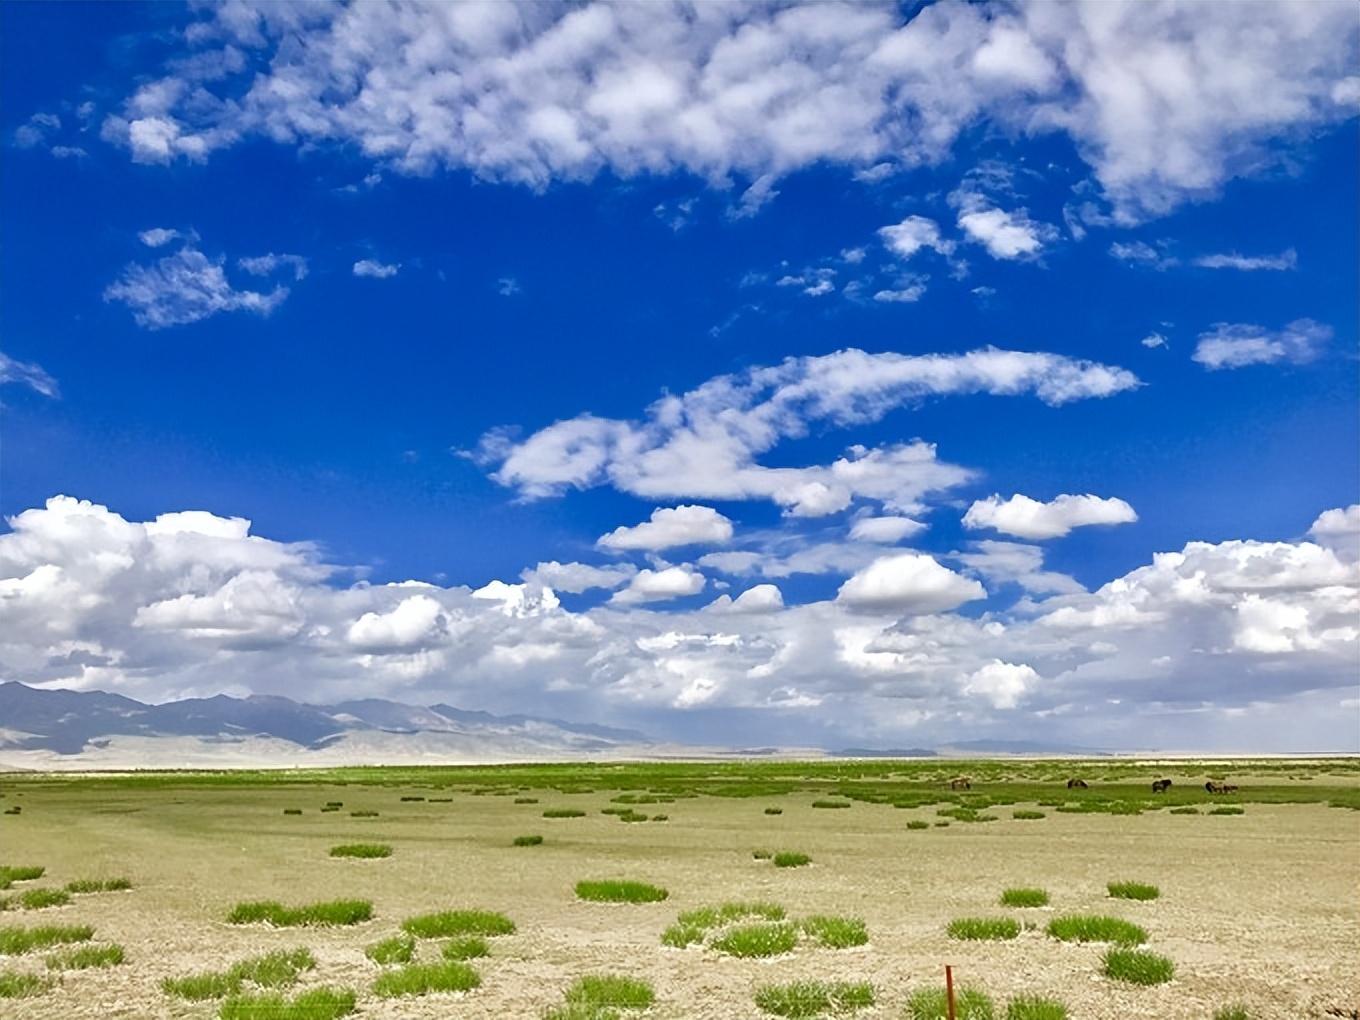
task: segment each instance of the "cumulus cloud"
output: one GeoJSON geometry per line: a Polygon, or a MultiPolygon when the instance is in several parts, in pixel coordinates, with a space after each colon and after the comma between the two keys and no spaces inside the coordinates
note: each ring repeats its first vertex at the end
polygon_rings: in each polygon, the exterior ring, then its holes
{"type": "MultiPolygon", "coordinates": [[[[1063,133],[1091,168],[1119,220],[1163,214],[1184,200],[1212,194],[1230,178],[1259,170],[1272,148],[1354,115],[1356,26],[1346,4],[1142,4],[946,3],[916,8],[857,4],[621,6],[603,3],[440,7],[375,4],[289,8],[246,2],[205,9],[183,35],[198,51],[171,61],[164,76],[141,84],[105,122],[101,133],[143,163],[195,160],[257,136],[292,145],[341,143],[409,174],[450,168],[542,188],[552,181],[686,171],[724,188],[741,181],[733,216],[749,215],[774,197],[779,177],[818,163],[842,164],[866,180],[947,157],[961,134],[983,124],[1032,135],[1063,133]]],[[[1011,250],[1024,242],[1024,226],[1003,235],[1000,209],[975,220],[975,227],[1011,250]]]]}
{"type": "Polygon", "coordinates": [[[637,568],[628,563],[600,567],[577,562],[561,563],[557,561],[545,561],[524,572],[522,576],[526,581],[564,592],[579,594],[592,589],[604,589],[611,590],[624,584],[637,572],[637,568]]]}
{"type": "Polygon", "coordinates": [[[784,602],[780,589],[772,584],[758,584],[746,590],[734,600],[731,596],[725,594],[720,596],[706,607],[709,612],[743,614],[760,614],[774,612],[784,608],[784,602]]]}
{"type": "Polygon", "coordinates": [[[854,611],[902,615],[936,613],[956,608],[966,602],[984,598],[987,593],[979,583],[946,568],[928,554],[908,553],[879,559],[844,583],[838,591],[836,600],[854,611]]]}
{"type": "Polygon", "coordinates": [[[683,505],[672,508],[656,508],[648,521],[631,527],[621,526],[598,539],[597,545],[603,548],[618,550],[645,550],[654,551],[695,544],[721,544],[730,540],[733,533],[732,521],[712,508],[696,505],[683,505]]]}
{"type": "Polygon", "coordinates": [[[1297,252],[1291,248],[1276,255],[1270,256],[1245,256],[1237,253],[1215,254],[1201,256],[1195,259],[1195,265],[1203,268],[1216,269],[1232,269],[1242,271],[1258,271],[1263,270],[1278,271],[1291,270],[1297,268],[1297,252]]]}
{"type": "Polygon", "coordinates": [[[952,241],[942,238],[938,224],[932,219],[912,214],[899,223],[881,228],[878,233],[884,245],[899,258],[909,259],[923,248],[929,248],[943,255],[951,254],[955,247],[952,241]]]}
{"type": "Polygon", "coordinates": [[[850,530],[850,538],[855,541],[892,544],[925,531],[927,526],[920,522],[901,516],[863,517],[855,521],[850,530]]]}
{"type": "Polygon", "coordinates": [[[161,247],[177,239],[183,237],[196,240],[196,237],[191,238],[177,230],[168,228],[153,228],[139,232],[138,237],[141,242],[148,247],[155,248],[161,247]]]}
{"type": "Polygon", "coordinates": [[[957,223],[969,239],[982,245],[993,258],[1003,260],[1031,260],[1039,257],[1046,246],[1058,239],[1057,229],[1051,225],[1032,220],[1025,209],[1006,211],[996,206],[978,192],[965,191],[956,194],[955,200],[959,207],[957,223]]]}
{"type": "Polygon", "coordinates": [[[1113,525],[1137,522],[1137,514],[1126,501],[1116,498],[1063,494],[1045,503],[1019,493],[1005,500],[997,493],[987,498],[974,502],[963,517],[963,525],[970,530],[988,528],[1026,539],[1046,539],[1064,536],[1077,527],[1096,525],[1113,525]]]}
{"type": "MultiPolygon", "coordinates": [[[[110,690],[149,700],[241,690],[321,702],[371,697],[561,715],[624,722],[667,735],[682,725],[675,714],[701,708],[734,712],[751,740],[770,726],[796,722],[803,740],[945,742],[964,729],[1013,727],[1016,710],[1053,738],[1145,747],[1149,725],[1172,726],[1189,711],[1187,743],[1210,721],[1230,734],[1245,710],[1267,712],[1276,749],[1353,740],[1353,720],[1334,713],[1338,693],[1352,690],[1360,629],[1360,566],[1327,544],[1360,528],[1360,508],[1322,512],[1304,541],[1193,542],[1101,585],[970,617],[950,611],[982,597],[976,582],[916,553],[864,565],[836,599],[779,607],[774,592],[759,584],[727,603],[642,611],[638,607],[703,591],[703,577],[690,567],[653,568],[631,597],[580,612],[569,611],[535,578],[468,589],[411,581],[393,584],[350,583],[311,546],[254,536],[249,521],[195,509],[137,522],[96,504],[61,497],[12,517],[0,540],[0,670],[7,678],[54,687],[110,690]]],[[[1040,553],[969,548],[1021,574],[1042,568],[1040,553]]]]}
{"type": "Polygon", "coordinates": [[[785,440],[804,436],[814,424],[846,427],[876,421],[893,409],[928,397],[984,393],[999,396],[1033,395],[1050,405],[1110,396],[1139,385],[1135,375],[1121,368],[1054,355],[987,348],[959,355],[870,354],[854,349],[816,357],[791,358],[779,364],[716,377],[686,393],[666,396],[651,405],[642,420],[606,419],[587,414],[557,422],[521,440],[505,429],[487,433],[471,456],[492,470],[492,479],[532,499],[605,484],[645,498],[767,499],[794,516],[822,516],[845,509],[857,498],[878,500],[894,512],[915,513],[922,495],[956,486],[971,477],[967,470],[938,461],[934,445],[918,441],[869,449],[858,445],[832,464],[803,467],[766,467],[756,459],[785,440]]]}
{"type": "Polygon", "coordinates": [[[669,600],[696,594],[705,588],[707,581],[702,574],[686,566],[670,566],[658,570],[644,569],[633,576],[626,587],[614,595],[610,600],[612,604],[625,605],[669,600]]]}
{"type": "Polygon", "coordinates": [[[1294,320],[1277,332],[1258,325],[1219,323],[1200,335],[1191,358],[1209,370],[1232,369],[1257,364],[1289,363],[1302,364],[1314,360],[1333,336],[1332,328],[1310,319],[1294,320]]]}
{"type": "Polygon", "coordinates": [[[0,385],[13,384],[25,386],[44,396],[54,398],[59,395],[59,388],[56,380],[37,363],[19,361],[0,351],[0,385]]]}
{"type": "MultiPolygon", "coordinates": [[[[268,294],[234,287],[224,272],[225,256],[209,257],[195,247],[193,236],[174,234],[186,240],[181,249],[148,265],[128,264],[120,278],[104,290],[104,301],[123,303],[130,308],[138,325],[153,330],[192,323],[222,312],[243,310],[267,317],[289,294],[288,287],[276,286],[268,294]]],[[[156,229],[142,234],[143,242],[154,248],[169,242],[164,230],[156,229]]]]}
{"type": "Polygon", "coordinates": [[[286,269],[292,273],[294,279],[300,281],[308,275],[309,267],[306,257],[294,254],[279,254],[271,252],[260,256],[238,258],[238,266],[248,273],[258,276],[268,276],[281,269],[286,269]]]}
{"type": "Polygon", "coordinates": [[[1159,332],[1153,332],[1144,337],[1140,342],[1143,347],[1151,349],[1169,348],[1168,338],[1159,332]]]}
{"type": "Polygon", "coordinates": [[[400,264],[391,264],[369,259],[362,259],[353,264],[352,271],[354,276],[378,279],[385,279],[393,277],[398,273],[400,268],[400,264]]]}

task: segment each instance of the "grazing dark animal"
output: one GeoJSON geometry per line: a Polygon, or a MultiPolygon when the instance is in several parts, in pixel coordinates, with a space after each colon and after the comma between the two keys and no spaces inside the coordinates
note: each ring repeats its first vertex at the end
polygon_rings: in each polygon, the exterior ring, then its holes
{"type": "Polygon", "coordinates": [[[1234,793],[1238,792],[1238,785],[1226,784],[1222,784],[1222,793],[1234,793]]]}
{"type": "Polygon", "coordinates": [[[1066,784],[1068,789],[1087,789],[1088,785],[1085,781],[1079,778],[1070,778],[1066,784]]]}
{"type": "Polygon", "coordinates": [[[1205,783],[1205,790],[1211,794],[1221,794],[1227,792],[1225,785],[1220,782],[1210,780],[1205,783]]]}
{"type": "Polygon", "coordinates": [[[1164,778],[1153,781],[1151,785],[1153,793],[1160,793],[1164,792],[1173,785],[1172,780],[1164,778]]]}
{"type": "Polygon", "coordinates": [[[962,789],[966,790],[971,789],[971,779],[966,776],[958,776],[948,782],[951,789],[962,789]]]}

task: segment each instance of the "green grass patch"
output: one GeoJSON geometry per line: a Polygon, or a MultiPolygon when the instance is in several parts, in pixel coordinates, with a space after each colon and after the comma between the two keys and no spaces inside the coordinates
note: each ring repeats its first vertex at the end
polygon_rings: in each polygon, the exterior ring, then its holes
{"type": "Polygon", "coordinates": [[[1017,887],[1004,890],[1000,898],[1000,904],[1007,907],[1026,908],[1033,908],[1047,906],[1051,900],[1047,891],[1039,888],[1017,887]]]}
{"type": "Polygon", "coordinates": [[[782,868],[802,867],[809,864],[813,861],[809,855],[799,852],[782,851],[775,853],[772,859],[775,867],[782,868]]]}
{"type": "Polygon", "coordinates": [[[758,920],[776,922],[785,920],[786,914],[784,908],[774,903],[760,902],[728,902],[717,906],[705,907],[681,913],[675,924],[667,928],[661,939],[663,945],[679,948],[684,948],[693,943],[702,942],[708,932],[739,921],[758,920]]]}
{"type": "Polygon", "coordinates": [[[114,966],[124,963],[125,953],[121,946],[114,944],[100,946],[84,946],[49,955],[45,959],[45,965],[50,970],[79,970],[114,966]]]}
{"type": "Polygon", "coordinates": [[[103,879],[105,880],[85,879],[72,881],[65,886],[65,891],[72,894],[87,894],[116,891],[125,891],[132,888],[132,883],[126,878],[103,879]]]}
{"type": "Polygon", "coordinates": [[[377,843],[357,843],[333,846],[328,853],[331,858],[350,858],[371,859],[386,858],[392,855],[393,849],[390,845],[377,843]]]}
{"type": "Polygon", "coordinates": [[[409,918],[402,923],[403,930],[418,938],[444,938],[474,935],[489,937],[513,934],[516,929],[515,923],[503,914],[491,911],[464,909],[425,914],[409,918]]]}
{"type": "Polygon", "coordinates": [[[413,964],[381,974],[372,985],[374,994],[386,998],[423,995],[435,992],[464,992],[477,988],[481,983],[480,977],[472,967],[460,961],[447,961],[433,964],[413,964]]]}
{"type": "Polygon", "coordinates": [[[240,992],[241,981],[227,973],[206,972],[198,974],[163,979],[161,986],[162,991],[169,995],[191,1001],[199,1001],[222,998],[240,992]]]}
{"type": "Polygon", "coordinates": [[[63,890],[53,889],[30,889],[21,893],[11,899],[10,905],[19,907],[26,910],[34,910],[67,905],[71,902],[70,894],[63,890]]]}
{"type": "Polygon", "coordinates": [[[819,809],[849,809],[852,805],[850,801],[831,799],[818,799],[813,801],[811,807],[819,809]]]}
{"type": "Polygon", "coordinates": [[[540,845],[545,841],[542,835],[522,835],[514,838],[512,845],[518,847],[535,846],[540,845]]]}
{"type": "Polygon", "coordinates": [[[568,1016],[584,1015],[609,1017],[611,1010],[625,1009],[634,1010],[646,1009],[654,1003],[655,995],[651,985],[646,981],[626,976],[597,974],[579,977],[568,989],[565,995],[568,1016]]]}
{"type": "Polygon", "coordinates": [[[946,930],[950,938],[969,941],[988,940],[1009,940],[1018,937],[1021,929],[1020,924],[1012,918],[960,918],[950,921],[946,930]]]}
{"type": "Polygon", "coordinates": [[[289,907],[275,901],[255,901],[236,904],[225,920],[230,924],[244,924],[263,923],[275,927],[326,927],[354,925],[370,920],[373,915],[371,902],[366,900],[337,900],[293,907],[289,907]]]}
{"type": "Polygon", "coordinates": [[[1241,815],[1245,814],[1245,809],[1239,806],[1231,805],[1221,805],[1213,808],[1207,813],[1210,815],[1220,816],[1229,815],[1241,815]]]}
{"type": "Polygon", "coordinates": [[[413,959],[416,943],[414,937],[408,934],[399,934],[372,944],[365,948],[365,954],[370,960],[383,966],[408,963],[413,959]]]}
{"type": "Polygon", "coordinates": [[[427,799],[423,796],[415,795],[417,796],[402,796],[400,799],[401,802],[422,802],[427,799]]]}
{"type": "Polygon", "coordinates": [[[13,999],[34,997],[40,995],[54,985],[51,979],[32,974],[0,971],[0,999],[13,999]]]}
{"type": "Polygon", "coordinates": [[[1056,918],[1049,922],[1046,930],[1049,935],[1062,941],[1115,943],[1119,945],[1138,945],[1147,941],[1147,931],[1135,924],[1115,917],[1087,915],[1067,915],[1056,918]]]}
{"type": "Polygon", "coordinates": [[[346,989],[321,987],[301,992],[290,999],[279,993],[264,993],[233,996],[222,1004],[219,1014],[220,1020],[333,1020],[355,1012],[356,993],[346,989]]]}
{"type": "Polygon", "coordinates": [[[1173,815],[1199,815],[1200,811],[1198,807],[1190,805],[1171,808],[1169,813],[1173,815]]]}
{"type": "Polygon", "coordinates": [[[797,944],[798,932],[795,926],[786,922],[737,925],[723,932],[709,944],[712,948],[728,955],[745,958],[761,958],[779,955],[792,951],[797,944]]]}
{"type": "Polygon", "coordinates": [[[442,957],[447,960],[465,960],[481,958],[489,955],[489,946],[486,940],[479,936],[472,935],[455,938],[444,944],[441,950],[442,957]]]}
{"type": "Polygon", "coordinates": [[[783,809],[778,807],[766,807],[764,810],[764,814],[768,816],[777,816],[783,814],[783,809]]]}
{"type": "Polygon", "coordinates": [[[237,962],[224,972],[209,972],[162,980],[161,988],[165,993],[185,999],[196,1001],[240,995],[246,982],[268,990],[288,987],[296,983],[301,974],[315,968],[316,962],[310,951],[304,948],[289,950],[278,950],[237,962]]]}
{"type": "Polygon", "coordinates": [[[1253,1016],[1246,1007],[1235,1004],[1220,1007],[1213,1015],[1213,1020],[1254,1020],[1253,1016]]]}
{"type": "Polygon", "coordinates": [[[35,880],[42,877],[45,872],[45,868],[40,866],[0,866],[0,890],[9,889],[14,882],[35,880]]]}
{"type": "Polygon", "coordinates": [[[822,947],[833,949],[842,949],[866,944],[869,939],[867,928],[863,920],[851,917],[824,915],[813,915],[798,921],[799,928],[822,947]]]}
{"type": "Polygon", "coordinates": [[[513,802],[515,804],[522,805],[539,803],[539,799],[534,797],[516,797],[513,802]]]}
{"type": "Polygon", "coordinates": [[[1028,809],[1020,809],[1012,811],[1012,818],[1019,820],[1036,820],[1046,818],[1046,813],[1041,811],[1028,809]]]}
{"type": "MultiPolygon", "coordinates": [[[[908,998],[906,1012],[907,1020],[947,1020],[948,1015],[947,996],[944,987],[915,990],[908,998]]],[[[956,1020],[994,1020],[995,1008],[992,999],[981,990],[970,988],[956,989],[955,999],[956,1007],[956,1020]]]]}
{"type": "Polygon", "coordinates": [[[54,946],[88,941],[93,937],[94,929],[88,925],[75,925],[69,926],[45,925],[32,927],[0,926],[0,955],[17,955],[54,946]]]}
{"type": "Polygon", "coordinates": [[[783,985],[770,985],[759,988],[755,994],[755,1005],[764,1012],[784,1018],[812,1018],[832,1014],[841,1015],[875,1005],[873,986],[866,982],[841,982],[801,981],[783,985]]]}
{"type": "Polygon", "coordinates": [[[1154,885],[1137,882],[1112,882],[1107,885],[1108,894],[1111,898],[1144,901],[1156,900],[1160,894],[1159,888],[1154,885]]]}
{"type": "Polygon", "coordinates": [[[584,810],[569,808],[558,808],[556,809],[549,809],[542,812],[542,817],[550,819],[579,818],[587,816],[584,810]]]}
{"type": "Polygon", "coordinates": [[[925,830],[931,827],[929,822],[920,819],[908,821],[906,824],[906,829],[915,831],[920,830],[925,830]]]}
{"type": "Polygon", "coordinates": [[[596,902],[621,903],[647,903],[663,901],[669,897],[667,890],[647,883],[623,880],[579,881],[575,887],[576,896],[580,899],[596,902]]]}
{"type": "Polygon", "coordinates": [[[1145,986],[1166,983],[1174,977],[1175,965],[1170,959],[1147,951],[1115,948],[1107,951],[1103,959],[1103,973],[1112,978],[1122,981],[1145,986]]]}
{"type": "Polygon", "coordinates": [[[302,808],[285,808],[282,813],[285,815],[294,816],[299,816],[303,814],[302,808]]]}
{"type": "Polygon", "coordinates": [[[1056,1000],[1039,996],[1024,994],[1013,999],[1008,1003],[1005,1020],[1068,1020],[1069,1015],[1065,1005],[1056,1000]]]}

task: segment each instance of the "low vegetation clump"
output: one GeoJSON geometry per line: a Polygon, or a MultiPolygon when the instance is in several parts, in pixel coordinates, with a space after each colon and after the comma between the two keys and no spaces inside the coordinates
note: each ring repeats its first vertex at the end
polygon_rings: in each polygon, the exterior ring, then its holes
{"type": "Polygon", "coordinates": [[[417,796],[403,796],[399,799],[403,802],[422,802],[427,799],[423,796],[415,795],[417,796]]]}
{"type": "Polygon", "coordinates": [[[766,921],[783,921],[786,915],[784,909],[777,904],[757,902],[729,902],[716,907],[706,907],[681,913],[674,924],[666,929],[662,936],[662,944],[676,948],[684,948],[692,944],[702,942],[711,931],[739,921],[755,919],[766,921]]]}
{"type": "Polygon", "coordinates": [[[1221,1007],[1213,1013],[1213,1020],[1253,1020],[1252,1015],[1246,1007],[1234,1004],[1221,1007]]]}
{"type": "Polygon", "coordinates": [[[327,801],[324,806],[331,809],[338,809],[343,807],[343,801],[327,801]]]}
{"type": "Polygon", "coordinates": [[[546,809],[542,814],[542,818],[555,819],[576,818],[585,817],[586,813],[584,810],[568,808],[546,809]]]}
{"type": "Polygon", "coordinates": [[[514,799],[513,803],[520,805],[535,804],[539,803],[538,798],[532,797],[518,797],[514,799]]]}
{"type": "Polygon", "coordinates": [[[0,999],[13,998],[27,998],[39,995],[49,989],[53,983],[50,979],[33,974],[14,972],[6,972],[0,971],[0,999]]]}
{"type": "Polygon", "coordinates": [[[1041,811],[1028,809],[1020,809],[1012,811],[1012,818],[1019,820],[1036,820],[1046,818],[1046,813],[1041,811]]]}
{"type": "Polygon", "coordinates": [[[1217,816],[1232,815],[1241,815],[1245,814],[1245,809],[1239,806],[1231,805],[1220,805],[1211,809],[1208,814],[1217,816]]]}
{"type": "Polygon", "coordinates": [[[1050,900],[1047,891],[1039,888],[1017,887],[1004,890],[1000,898],[1001,905],[1010,907],[1025,908],[1034,908],[1047,906],[1050,900]]]}
{"type": "Polygon", "coordinates": [[[788,868],[805,866],[811,863],[811,859],[809,855],[799,852],[784,851],[773,854],[773,865],[778,868],[788,868]]]}
{"type": "Polygon", "coordinates": [[[0,890],[9,889],[14,882],[31,881],[42,877],[45,872],[45,868],[41,866],[0,866],[0,890]]]}
{"type": "Polygon", "coordinates": [[[811,807],[819,809],[849,809],[852,805],[850,801],[831,799],[819,799],[813,801],[811,807]]]}
{"type": "Polygon", "coordinates": [[[1108,951],[1103,958],[1103,972],[1111,978],[1139,985],[1156,985],[1170,981],[1174,975],[1175,967],[1171,959],[1146,951],[1115,948],[1108,951]]]}
{"type": "Polygon", "coordinates": [[[69,883],[65,886],[65,891],[72,894],[86,894],[116,891],[125,891],[132,888],[132,883],[126,877],[100,880],[90,879],[76,880],[69,883]]]}
{"type": "Polygon", "coordinates": [[[354,925],[372,919],[372,903],[366,900],[337,900],[293,907],[288,907],[276,901],[254,901],[237,904],[227,916],[227,924],[263,923],[275,927],[325,927],[354,925]]]}
{"type": "Polygon", "coordinates": [[[998,820],[998,816],[980,812],[977,808],[965,806],[938,808],[937,815],[947,817],[963,823],[984,823],[998,820]]]}
{"type": "Polygon", "coordinates": [[[446,961],[432,964],[412,964],[382,974],[374,981],[373,990],[377,996],[387,998],[424,995],[434,992],[464,992],[479,987],[481,978],[472,967],[460,961],[446,961]]]}
{"type": "Polygon", "coordinates": [[[959,918],[950,922],[946,929],[949,937],[959,940],[1009,940],[1018,937],[1021,929],[1018,922],[1010,918],[959,918]]]}
{"type": "Polygon", "coordinates": [[[63,890],[51,889],[33,889],[27,890],[12,898],[7,902],[7,906],[21,908],[25,910],[34,910],[66,905],[70,904],[70,895],[63,890]]]}
{"type": "Polygon", "coordinates": [[[413,959],[416,943],[414,938],[408,934],[400,934],[369,945],[365,950],[365,955],[374,962],[384,966],[389,965],[408,963],[413,959]]]}
{"type": "Polygon", "coordinates": [[[301,992],[290,999],[279,993],[263,993],[232,996],[222,1004],[219,1014],[220,1020],[333,1020],[355,1012],[356,994],[351,990],[322,987],[301,992]]]}
{"type": "Polygon", "coordinates": [[[778,807],[766,807],[764,810],[764,814],[768,816],[777,816],[783,814],[783,809],[778,807]]]}
{"type": "Polygon", "coordinates": [[[1158,899],[1160,893],[1158,887],[1154,885],[1137,882],[1112,882],[1107,885],[1108,894],[1111,898],[1147,901],[1158,899]]]}
{"type": "Polygon", "coordinates": [[[283,815],[302,815],[303,813],[302,809],[298,808],[287,808],[283,809],[283,815]]]}
{"type": "Polygon", "coordinates": [[[0,926],[0,955],[17,955],[54,946],[89,941],[93,936],[94,929],[87,925],[60,926],[56,925],[45,925],[32,927],[0,926]]]}
{"type": "Polygon", "coordinates": [[[518,847],[534,846],[541,845],[544,840],[542,835],[522,835],[514,838],[512,845],[518,847]]]}
{"type": "Polygon", "coordinates": [[[1147,931],[1135,924],[1115,917],[1084,915],[1068,915],[1052,919],[1047,928],[1048,935],[1063,941],[1088,942],[1104,942],[1122,945],[1137,945],[1147,941],[1147,931]]]}
{"type": "Polygon", "coordinates": [[[360,818],[366,818],[379,817],[379,812],[375,810],[363,809],[355,810],[350,812],[351,817],[360,818]]]}
{"type": "MultiPolygon", "coordinates": [[[[948,1020],[947,991],[943,988],[919,989],[908,998],[906,1015],[909,1020],[948,1020]]],[[[955,1020],[994,1020],[995,1008],[991,998],[978,989],[964,988],[956,991],[955,997],[956,1007],[955,1020]]]]}
{"type": "Polygon", "coordinates": [[[770,860],[773,856],[773,852],[763,849],[757,849],[752,852],[753,859],[758,860],[770,860]]]}
{"type": "Polygon", "coordinates": [[[1006,1020],[1068,1020],[1068,1012],[1065,1006],[1059,1001],[1035,995],[1020,995],[1010,1001],[1007,1007],[1006,1020]]]}
{"type": "Polygon", "coordinates": [[[448,960],[465,960],[481,958],[489,955],[489,946],[485,939],[479,936],[463,936],[451,940],[443,945],[441,952],[443,957],[448,960]]]}
{"type": "Polygon", "coordinates": [[[873,986],[866,982],[839,982],[801,981],[789,984],[763,986],[755,994],[755,1005],[764,1012],[784,1018],[812,1018],[832,1014],[844,1014],[875,1005],[873,986]]]}
{"type": "Polygon", "coordinates": [[[390,845],[377,843],[357,843],[333,846],[328,853],[331,858],[352,858],[369,859],[386,858],[392,855],[393,849],[390,845]]]}
{"type": "Polygon", "coordinates": [[[162,990],[171,995],[194,1001],[240,995],[246,983],[267,989],[286,988],[296,983],[301,974],[315,968],[316,962],[310,951],[304,948],[291,950],[278,950],[238,962],[224,972],[208,972],[177,978],[167,978],[162,983],[162,990]]]}
{"type": "Polygon", "coordinates": [[[906,824],[906,829],[911,830],[925,830],[931,827],[929,822],[920,819],[908,821],[906,824]]]}
{"type": "Polygon", "coordinates": [[[868,940],[867,928],[863,920],[857,918],[826,915],[813,915],[798,922],[800,930],[824,948],[841,949],[867,944],[868,940]]]}
{"type": "Polygon", "coordinates": [[[1173,815],[1196,815],[1200,814],[1199,807],[1192,806],[1183,806],[1171,808],[1169,813],[1173,815]]]}
{"type": "Polygon", "coordinates": [[[579,881],[575,887],[576,896],[581,899],[597,902],[622,903],[646,903],[663,901],[668,898],[668,891],[660,887],[641,882],[623,880],[579,881]]]}
{"type": "Polygon", "coordinates": [[[79,970],[115,966],[124,963],[125,953],[121,946],[114,944],[100,946],[84,946],[49,955],[45,959],[45,965],[50,970],[79,970]]]}
{"type": "Polygon", "coordinates": [[[338,812],[341,808],[337,806],[334,807],[330,806],[323,806],[320,810],[321,813],[327,813],[338,812]]]}
{"type": "Polygon", "coordinates": [[[777,956],[793,950],[798,940],[798,930],[794,925],[784,922],[739,925],[728,929],[709,943],[712,948],[728,955],[745,958],[777,956]]]}
{"type": "Polygon", "coordinates": [[[648,982],[630,977],[614,975],[587,975],[576,980],[565,993],[564,1005],[545,1014],[545,1020],[613,1020],[619,1016],[618,1010],[641,1010],[651,1006],[655,1000],[654,991],[648,982]]]}
{"type": "Polygon", "coordinates": [[[503,914],[482,910],[454,910],[416,916],[405,920],[402,925],[404,931],[418,938],[444,938],[473,935],[491,937],[513,934],[516,929],[515,923],[503,914]]]}

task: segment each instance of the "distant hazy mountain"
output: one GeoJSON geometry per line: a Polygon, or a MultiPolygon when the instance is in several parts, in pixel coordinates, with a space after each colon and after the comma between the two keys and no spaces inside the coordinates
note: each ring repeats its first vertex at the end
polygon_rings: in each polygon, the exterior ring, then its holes
{"type": "Polygon", "coordinates": [[[846,748],[829,752],[832,757],[877,758],[898,759],[936,757],[937,751],[919,748],[895,749],[846,748]]]}
{"type": "Polygon", "coordinates": [[[347,761],[493,760],[587,754],[651,746],[652,740],[636,731],[522,715],[500,716],[441,705],[422,707],[375,699],[352,701],[334,705],[306,705],[281,696],[230,697],[225,695],[150,705],[113,693],[34,689],[18,682],[0,683],[0,754],[24,765],[58,756],[89,758],[92,766],[145,759],[148,766],[180,761],[202,764],[219,757],[233,761],[282,758],[301,764],[347,761]]]}

